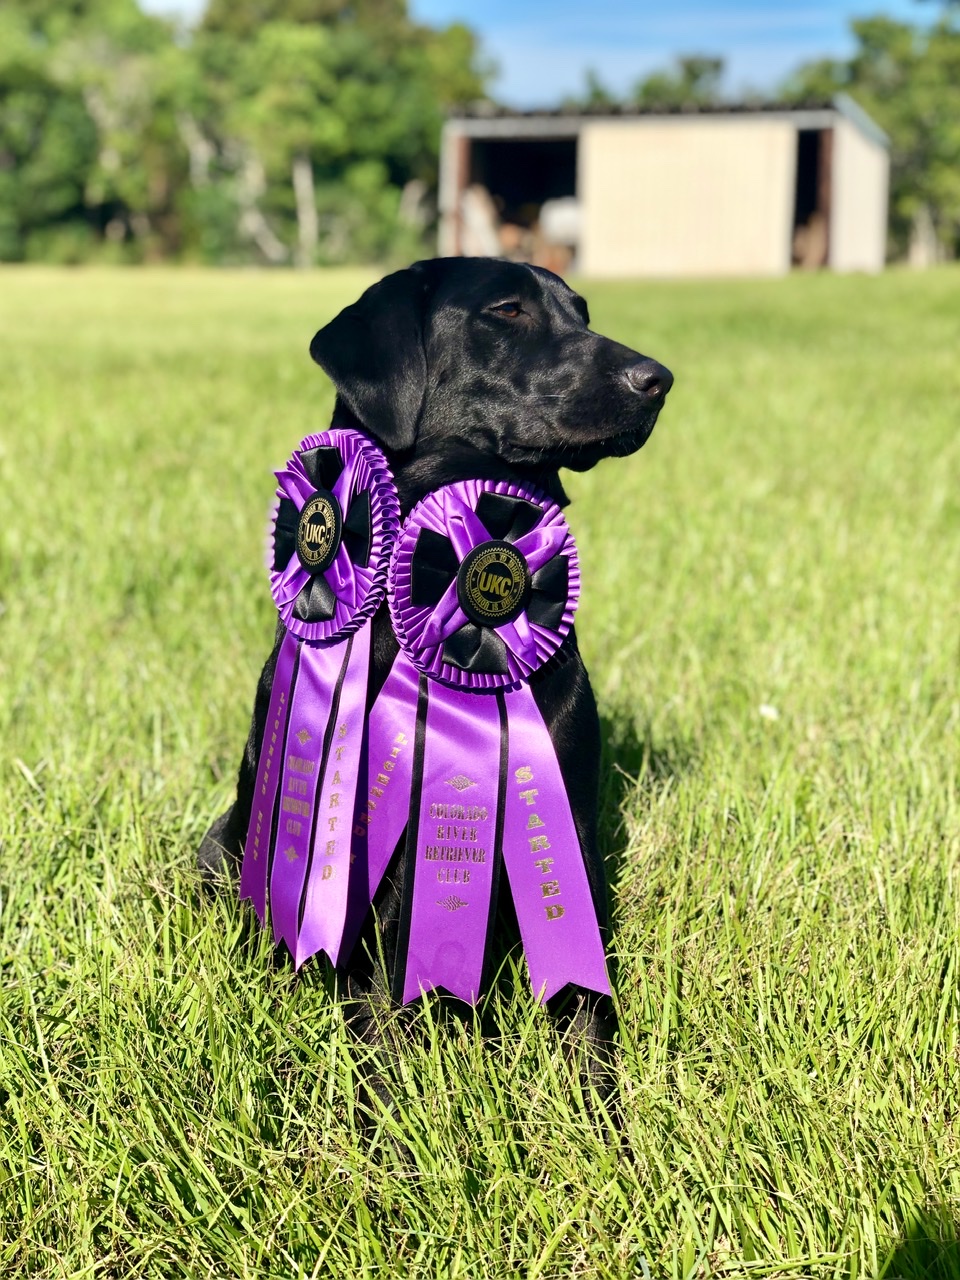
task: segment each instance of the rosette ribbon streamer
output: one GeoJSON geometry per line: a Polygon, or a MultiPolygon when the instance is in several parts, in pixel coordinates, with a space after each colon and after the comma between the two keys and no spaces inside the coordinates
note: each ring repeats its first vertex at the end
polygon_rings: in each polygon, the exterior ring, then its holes
{"type": "Polygon", "coordinates": [[[385,596],[388,563],[399,524],[399,501],[382,452],[359,432],[336,428],[304,438],[283,469],[277,472],[278,487],[268,549],[271,591],[285,629],[277,658],[267,719],[259,752],[253,804],[242,861],[240,895],[251,900],[263,925],[268,903],[275,940],[285,942],[297,965],[322,949],[334,964],[350,944],[370,900],[365,863],[353,864],[350,832],[362,767],[370,654],[370,620],[385,596]]]}
{"type": "Polygon", "coordinates": [[[407,833],[406,877],[396,995],[405,1003],[437,987],[474,1004],[479,997],[501,857],[510,884],[533,988],[543,1001],[571,982],[598,992],[610,992],[600,932],[572,813],[554,747],[529,685],[529,677],[557,652],[572,625],[579,589],[579,570],[574,539],[557,505],[542,495],[503,482],[471,481],[446,486],[425,498],[403,523],[391,562],[388,589],[392,619],[401,652],[369,716],[368,792],[354,828],[354,851],[367,868],[372,895],[405,828],[407,833]]]}

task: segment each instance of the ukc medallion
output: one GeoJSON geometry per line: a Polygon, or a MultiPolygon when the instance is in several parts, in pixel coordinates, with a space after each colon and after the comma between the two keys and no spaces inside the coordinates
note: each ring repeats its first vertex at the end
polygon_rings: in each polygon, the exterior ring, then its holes
{"type": "Polygon", "coordinates": [[[457,590],[460,605],[471,621],[480,626],[498,626],[514,620],[525,608],[529,600],[531,577],[526,561],[521,553],[505,541],[491,540],[475,548],[463,562],[458,573],[457,590]]]}
{"type": "Polygon", "coordinates": [[[332,493],[320,489],[305,504],[300,514],[296,538],[296,551],[301,566],[310,574],[322,573],[330,566],[339,550],[342,522],[339,504],[332,493]]]}

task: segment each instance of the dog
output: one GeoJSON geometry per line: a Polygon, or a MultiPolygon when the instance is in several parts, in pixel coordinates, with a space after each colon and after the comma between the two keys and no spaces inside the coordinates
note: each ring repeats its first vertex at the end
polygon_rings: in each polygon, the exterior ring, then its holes
{"type": "MultiPolygon", "coordinates": [[[[558,473],[563,468],[584,472],[605,458],[630,456],[648,440],[674,379],[657,361],[590,330],[587,303],[561,279],[545,269],[492,259],[452,258],[423,261],[383,278],[315,334],[309,354],[333,380],[337,394],[332,424],[365,432],[384,450],[394,475],[404,517],[427,493],[452,482],[474,479],[510,481],[542,490],[562,507],[568,503],[558,473]]],[[[601,931],[606,935],[607,909],[604,871],[597,840],[600,728],[596,704],[572,630],[557,655],[531,677],[530,685],[553,742],[570,801],[601,931]]],[[[210,828],[197,855],[202,873],[215,878],[239,865],[250,815],[258,757],[283,628],[278,622],[276,642],[258,683],[251,727],[239,771],[236,801],[210,828]]],[[[405,851],[402,839],[374,902],[374,911],[346,972],[347,990],[362,1009],[391,990],[392,974],[377,970],[375,928],[389,969],[397,948],[405,851]]],[[[611,999],[588,992],[570,991],[551,1004],[563,1007],[583,1037],[600,1052],[614,1035],[611,999]]],[[[398,649],[385,603],[374,617],[368,710],[391,668],[398,649]]],[[[360,1035],[367,1036],[371,1018],[359,1014],[360,1035]]]]}

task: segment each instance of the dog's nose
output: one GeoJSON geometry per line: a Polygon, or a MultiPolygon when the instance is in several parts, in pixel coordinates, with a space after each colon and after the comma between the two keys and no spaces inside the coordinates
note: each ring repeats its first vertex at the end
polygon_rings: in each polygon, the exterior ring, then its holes
{"type": "Polygon", "coordinates": [[[652,359],[646,358],[629,366],[623,371],[631,390],[652,402],[663,401],[673,384],[673,375],[668,369],[652,359]]]}

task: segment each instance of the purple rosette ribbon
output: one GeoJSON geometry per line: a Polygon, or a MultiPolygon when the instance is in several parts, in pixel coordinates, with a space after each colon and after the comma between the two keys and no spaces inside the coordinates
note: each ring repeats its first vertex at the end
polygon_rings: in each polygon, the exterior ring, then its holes
{"type": "Polygon", "coordinates": [[[396,994],[404,1003],[437,987],[474,1004],[482,988],[484,960],[501,861],[508,876],[534,992],[544,1001],[570,982],[601,993],[609,991],[602,941],[574,822],[553,744],[529,686],[528,678],[557,652],[572,626],[580,586],[575,541],[558,506],[540,493],[504,482],[468,481],[444,487],[422,500],[402,525],[390,566],[388,590],[392,620],[402,650],[369,716],[367,794],[354,826],[354,850],[366,867],[372,896],[405,830],[408,852],[396,994]]]}
{"type": "Polygon", "coordinates": [[[365,867],[352,865],[351,829],[364,758],[366,700],[370,660],[370,620],[384,598],[389,560],[399,524],[399,502],[385,457],[373,443],[356,431],[338,428],[305,437],[280,472],[268,542],[271,591],[285,629],[276,662],[265,731],[259,749],[254,797],[241,870],[240,895],[251,900],[262,925],[269,905],[275,940],[285,942],[297,964],[323,949],[334,964],[351,944],[370,898],[365,867]]]}

